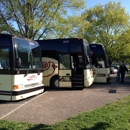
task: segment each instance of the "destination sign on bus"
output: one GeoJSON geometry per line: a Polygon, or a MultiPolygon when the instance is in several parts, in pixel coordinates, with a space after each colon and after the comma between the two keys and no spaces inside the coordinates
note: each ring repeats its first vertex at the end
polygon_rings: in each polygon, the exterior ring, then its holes
{"type": "Polygon", "coordinates": [[[69,43],[69,40],[65,40],[65,41],[62,42],[64,43],[69,43]]]}

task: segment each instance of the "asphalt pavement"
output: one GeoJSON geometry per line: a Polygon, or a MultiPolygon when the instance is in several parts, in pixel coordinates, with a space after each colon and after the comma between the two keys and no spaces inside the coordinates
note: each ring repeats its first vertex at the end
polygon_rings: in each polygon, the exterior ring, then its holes
{"type": "Polygon", "coordinates": [[[126,97],[130,94],[130,79],[125,79],[125,84],[119,83],[118,84],[115,80],[115,75],[112,75],[112,77],[111,84],[93,84],[91,87],[82,89],[83,90],[61,89],[55,90],[50,89],[39,95],[23,100],[14,102],[10,102],[0,101],[0,119],[2,120],[6,120],[24,122],[28,122],[36,124],[53,124],[67,119],[70,117],[86,111],[92,110],[96,108],[104,105],[113,101],[126,97]]]}

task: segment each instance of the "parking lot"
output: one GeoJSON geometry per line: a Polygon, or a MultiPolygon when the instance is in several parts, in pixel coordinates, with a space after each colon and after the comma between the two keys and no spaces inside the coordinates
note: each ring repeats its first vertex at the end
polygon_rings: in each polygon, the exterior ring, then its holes
{"type": "Polygon", "coordinates": [[[130,94],[130,79],[124,80],[127,81],[123,84],[115,82],[115,75],[112,75],[112,77],[111,84],[94,84],[89,88],[85,88],[81,90],[63,89],[54,90],[50,89],[39,95],[20,101],[12,102],[8,102],[0,101],[0,119],[5,120],[17,121],[24,122],[28,122],[38,124],[40,123],[45,124],[52,124],[61,121],[65,120],[70,117],[74,115],[76,115],[82,112],[92,110],[97,107],[102,106],[115,100],[126,97],[130,94]]]}

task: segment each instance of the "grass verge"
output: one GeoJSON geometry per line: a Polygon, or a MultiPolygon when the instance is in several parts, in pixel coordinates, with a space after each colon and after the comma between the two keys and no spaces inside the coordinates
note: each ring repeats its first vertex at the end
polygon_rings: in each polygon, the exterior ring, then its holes
{"type": "Polygon", "coordinates": [[[130,79],[130,75],[129,75],[125,76],[125,77],[130,79]]]}
{"type": "Polygon", "coordinates": [[[130,130],[130,96],[126,97],[128,98],[124,98],[119,100],[105,105],[105,106],[97,108],[91,111],[82,113],[76,116],[74,116],[66,120],[52,125],[38,124],[33,124],[25,122],[13,122],[4,120],[0,120],[0,130],[130,130]]]}

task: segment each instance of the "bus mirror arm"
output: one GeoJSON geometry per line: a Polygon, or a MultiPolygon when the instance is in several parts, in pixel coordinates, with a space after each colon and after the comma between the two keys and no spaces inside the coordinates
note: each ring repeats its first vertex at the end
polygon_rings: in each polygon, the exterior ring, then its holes
{"type": "Polygon", "coordinates": [[[19,69],[21,65],[21,58],[16,58],[16,68],[18,68],[17,74],[19,74],[19,69]]]}
{"type": "Polygon", "coordinates": [[[40,71],[38,69],[37,71],[37,75],[40,75],[40,71]]]}
{"type": "Polygon", "coordinates": [[[28,75],[29,69],[30,65],[31,67],[31,62],[28,62],[28,68],[26,73],[25,73],[24,77],[28,75]]]}

